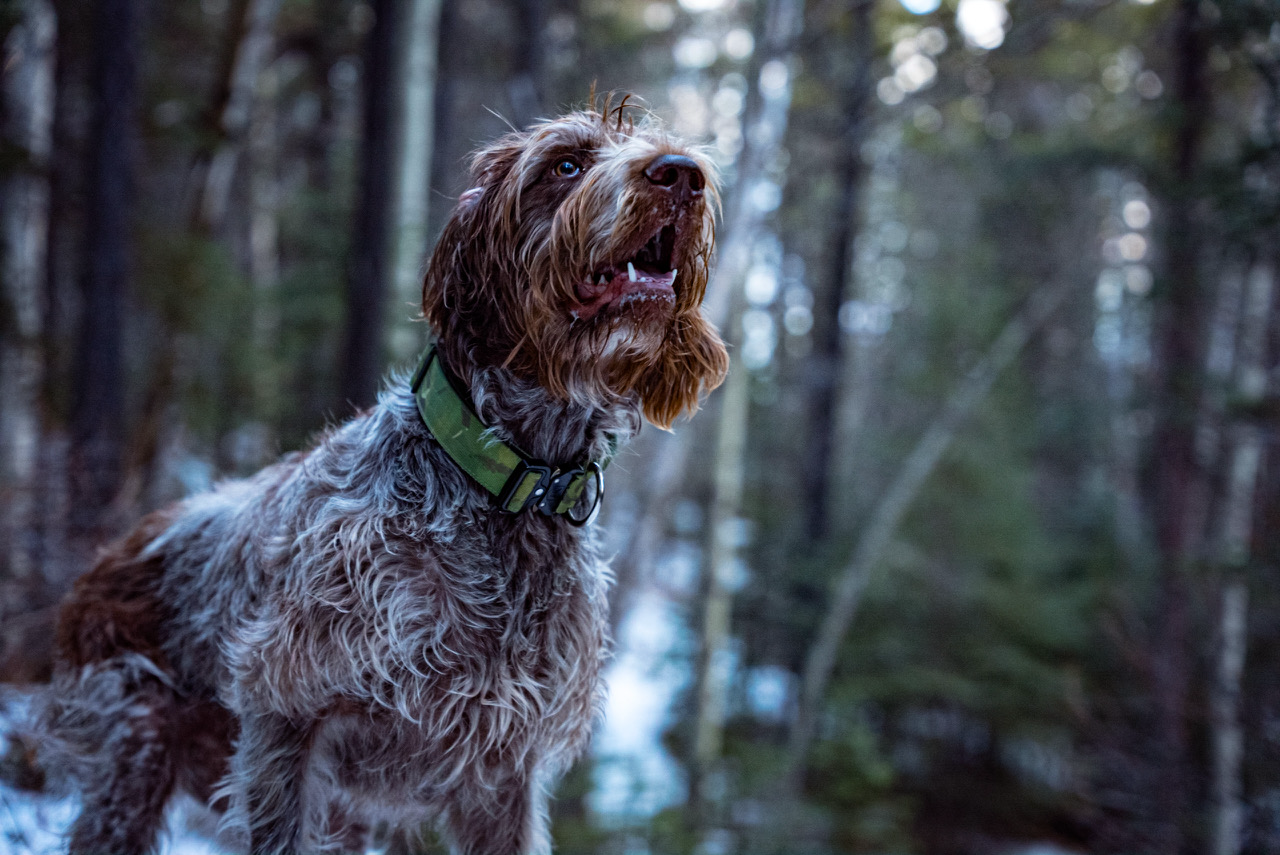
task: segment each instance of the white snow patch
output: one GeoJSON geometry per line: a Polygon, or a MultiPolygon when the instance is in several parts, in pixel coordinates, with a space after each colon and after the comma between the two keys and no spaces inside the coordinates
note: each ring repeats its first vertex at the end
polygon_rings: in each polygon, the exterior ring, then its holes
{"type": "Polygon", "coordinates": [[[616,658],[606,677],[609,689],[604,726],[595,738],[594,749],[597,758],[591,804],[596,813],[619,818],[644,819],[685,798],[686,782],[680,768],[663,746],[660,737],[670,721],[672,701],[688,682],[688,671],[672,655],[685,630],[671,604],[654,589],[639,593],[635,604],[620,628],[616,658]]]}
{"type": "MultiPolygon", "coordinates": [[[[0,780],[0,851],[8,855],[56,855],[65,851],[65,835],[80,810],[77,797],[56,796],[16,789],[0,780]]],[[[162,835],[158,852],[162,855],[223,855],[224,851],[208,838],[189,829],[188,824],[208,819],[209,813],[191,799],[177,799],[167,818],[168,831],[162,835]]],[[[4,755],[28,714],[31,695],[0,685],[0,756],[4,755]]]]}

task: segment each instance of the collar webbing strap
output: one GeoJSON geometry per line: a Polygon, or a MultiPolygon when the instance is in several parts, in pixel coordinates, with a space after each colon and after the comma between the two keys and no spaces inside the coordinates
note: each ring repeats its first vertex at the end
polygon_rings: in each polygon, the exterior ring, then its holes
{"type": "Polygon", "coordinates": [[[574,524],[584,524],[591,516],[590,512],[580,520],[568,512],[577,505],[589,481],[595,480],[597,488],[591,511],[595,510],[603,495],[603,469],[608,463],[614,449],[604,460],[577,467],[562,469],[528,457],[513,446],[496,438],[483,423],[447,375],[434,346],[429,346],[424,353],[412,380],[412,388],[420,416],[437,442],[455,463],[496,498],[501,509],[515,514],[533,506],[545,514],[561,514],[574,524]]]}

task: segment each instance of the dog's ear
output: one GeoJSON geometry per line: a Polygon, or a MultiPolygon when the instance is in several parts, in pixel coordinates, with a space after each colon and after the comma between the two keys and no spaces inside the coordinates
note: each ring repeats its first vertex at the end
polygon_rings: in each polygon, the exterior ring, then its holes
{"type": "Polygon", "coordinates": [[[481,195],[481,188],[471,188],[460,197],[435,246],[427,266],[422,285],[422,314],[439,334],[446,329],[448,314],[457,295],[451,293],[451,288],[472,280],[474,272],[471,268],[475,257],[471,249],[475,230],[473,221],[481,195]]]}
{"type": "Polygon", "coordinates": [[[441,333],[474,305],[489,305],[497,295],[480,293],[486,287],[509,278],[510,271],[503,269],[512,262],[497,249],[503,245],[511,219],[502,200],[511,194],[502,192],[502,188],[522,149],[523,135],[509,134],[474,154],[470,170],[473,186],[461,194],[435,246],[424,277],[422,299],[423,316],[441,333]]]}
{"type": "Polygon", "coordinates": [[[646,418],[657,427],[667,430],[682,413],[692,414],[698,409],[702,397],[722,383],[729,366],[729,355],[716,329],[696,310],[678,317],[663,348],[659,363],[649,370],[640,385],[640,393],[646,418]]]}

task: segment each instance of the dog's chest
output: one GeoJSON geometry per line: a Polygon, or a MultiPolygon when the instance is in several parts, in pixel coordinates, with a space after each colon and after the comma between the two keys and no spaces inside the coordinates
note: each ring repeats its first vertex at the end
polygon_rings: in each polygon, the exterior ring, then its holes
{"type": "Polygon", "coordinates": [[[555,719],[591,715],[588,707],[596,688],[606,642],[607,617],[603,567],[590,551],[566,550],[504,550],[496,543],[494,576],[476,590],[465,590],[458,586],[442,594],[452,600],[449,610],[459,615],[456,645],[474,652],[447,676],[453,691],[473,699],[475,713],[498,731],[520,730],[531,725],[557,725],[555,719]]]}
{"type": "Polygon", "coordinates": [[[435,582],[428,619],[436,631],[422,655],[427,658],[434,680],[437,675],[449,682],[453,693],[482,700],[484,709],[529,710],[531,714],[548,714],[556,709],[563,695],[595,684],[604,650],[607,619],[605,570],[592,541],[570,537],[545,537],[546,531],[535,528],[531,534],[509,526],[510,517],[501,519],[507,528],[475,539],[467,550],[456,540],[453,549],[433,551],[435,582]]]}
{"type": "Polygon", "coordinates": [[[418,652],[425,666],[395,685],[396,710],[381,702],[334,721],[326,728],[337,780],[356,797],[361,793],[380,801],[435,799],[473,775],[482,781],[568,765],[585,747],[601,697],[600,672],[605,650],[607,626],[601,566],[580,567],[558,586],[519,585],[486,590],[453,587],[438,605],[451,615],[449,630],[418,652]]]}

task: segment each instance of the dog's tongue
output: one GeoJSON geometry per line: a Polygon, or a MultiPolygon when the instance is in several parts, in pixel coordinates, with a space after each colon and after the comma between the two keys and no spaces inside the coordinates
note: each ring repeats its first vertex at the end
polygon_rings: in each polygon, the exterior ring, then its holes
{"type": "Polygon", "coordinates": [[[659,273],[641,270],[627,271],[616,272],[611,279],[597,276],[579,282],[575,291],[580,304],[574,308],[574,314],[581,319],[588,319],[608,305],[632,297],[643,297],[667,294],[674,295],[674,282],[678,271],[659,273]]]}

